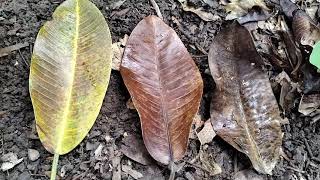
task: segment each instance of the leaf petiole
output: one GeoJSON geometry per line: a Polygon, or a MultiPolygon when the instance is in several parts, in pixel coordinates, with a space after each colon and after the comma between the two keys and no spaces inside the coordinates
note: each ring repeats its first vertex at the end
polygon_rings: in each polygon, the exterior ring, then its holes
{"type": "Polygon", "coordinates": [[[55,153],[54,156],[53,160],[51,173],[50,180],[55,180],[56,179],[57,169],[59,157],[59,154],[55,153]]]}

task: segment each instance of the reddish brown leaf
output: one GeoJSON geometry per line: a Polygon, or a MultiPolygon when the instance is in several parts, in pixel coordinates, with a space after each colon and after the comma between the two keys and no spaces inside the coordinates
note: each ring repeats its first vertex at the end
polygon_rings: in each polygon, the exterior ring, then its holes
{"type": "Polygon", "coordinates": [[[155,16],[149,16],[142,20],[133,31],[128,40],[120,69],[121,74],[132,98],[134,104],[140,116],[144,142],[147,149],[154,159],[164,164],[181,159],[186,151],[189,133],[193,118],[197,112],[202,94],[203,83],[198,69],[187,50],[175,32],[161,20],[155,16]]]}
{"type": "Polygon", "coordinates": [[[248,31],[237,23],[234,23],[228,28],[219,33],[214,40],[209,53],[209,64],[212,75],[216,83],[216,90],[213,95],[211,106],[211,119],[214,129],[218,135],[238,150],[246,154],[250,159],[255,169],[260,172],[270,174],[276,163],[279,157],[282,135],[280,125],[280,114],[277,103],[272,91],[268,77],[260,68],[262,59],[255,49],[252,39],[248,31]]]}
{"type": "Polygon", "coordinates": [[[303,45],[307,45],[312,46],[317,42],[320,40],[320,28],[318,28],[311,18],[303,11],[302,10],[298,10],[294,13],[292,26],[293,30],[293,33],[295,37],[296,42],[297,42],[303,45]]]}

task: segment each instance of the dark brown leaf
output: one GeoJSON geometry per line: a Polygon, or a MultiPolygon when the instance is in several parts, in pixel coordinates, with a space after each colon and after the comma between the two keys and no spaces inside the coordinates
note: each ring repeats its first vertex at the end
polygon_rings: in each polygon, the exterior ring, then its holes
{"type": "Polygon", "coordinates": [[[302,45],[306,45],[313,46],[316,42],[320,40],[320,30],[313,21],[305,12],[301,10],[296,10],[293,17],[292,29],[293,27],[293,33],[295,37],[295,41],[301,44],[302,45]]]}
{"type": "Polygon", "coordinates": [[[291,34],[287,31],[282,31],[281,34],[282,38],[286,48],[285,47],[286,54],[288,58],[288,60],[292,69],[291,74],[296,74],[297,71],[300,67],[302,63],[303,58],[300,50],[296,45],[291,34]]]}
{"type": "Polygon", "coordinates": [[[316,67],[310,64],[306,64],[302,67],[303,77],[303,93],[306,94],[315,93],[319,93],[320,91],[320,75],[317,71],[316,67]]]}
{"type": "Polygon", "coordinates": [[[136,136],[132,134],[128,134],[128,136],[123,139],[123,143],[120,150],[124,155],[133,160],[139,163],[144,165],[148,165],[152,164],[154,160],[151,157],[148,153],[147,150],[144,145],[141,137],[136,136]]]}
{"type": "Polygon", "coordinates": [[[175,32],[160,19],[155,16],[149,16],[142,20],[135,28],[130,36],[126,46],[120,70],[122,76],[132,98],[134,104],[140,116],[144,142],[147,149],[153,158],[162,163],[165,164],[181,159],[184,155],[187,146],[189,133],[193,118],[196,114],[198,110],[202,93],[203,83],[198,69],[187,50],[175,32]]]}
{"type": "Polygon", "coordinates": [[[280,125],[280,114],[277,103],[272,91],[268,77],[260,68],[262,59],[255,49],[252,39],[248,31],[237,23],[233,24],[218,34],[215,38],[209,52],[209,64],[212,75],[216,83],[216,90],[213,95],[211,106],[211,119],[214,129],[218,135],[238,150],[246,154],[250,159],[255,169],[260,172],[270,174],[278,160],[282,139],[282,135],[280,125]]]}

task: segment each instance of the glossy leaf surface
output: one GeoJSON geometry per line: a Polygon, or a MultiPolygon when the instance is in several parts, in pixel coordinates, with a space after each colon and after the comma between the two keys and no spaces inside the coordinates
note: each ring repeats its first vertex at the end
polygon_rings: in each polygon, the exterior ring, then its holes
{"type": "Polygon", "coordinates": [[[30,70],[29,88],[34,109],[38,134],[42,143],[49,152],[57,154],[65,154],[69,152],[81,142],[93,125],[97,117],[105,95],[109,80],[111,70],[112,48],[110,32],[105,20],[103,16],[97,8],[92,3],[87,0],[67,0],[58,7],[53,15],[53,20],[46,23],[40,30],[35,43],[32,58],[30,70]]]}
{"type": "Polygon", "coordinates": [[[211,72],[216,84],[216,90],[214,91],[210,110],[212,125],[217,134],[238,150],[246,154],[250,159],[255,169],[260,172],[270,174],[278,159],[282,140],[282,134],[280,126],[280,114],[277,103],[272,91],[268,76],[260,68],[262,60],[255,48],[250,34],[245,28],[236,23],[234,23],[226,29],[222,30],[215,38],[209,52],[209,64],[211,72]]]}
{"type": "Polygon", "coordinates": [[[182,158],[186,150],[190,130],[193,118],[198,110],[202,93],[203,83],[198,69],[187,50],[175,32],[160,19],[155,16],[149,16],[142,20],[135,28],[130,36],[125,49],[121,66],[120,71],[126,85],[132,97],[133,102],[140,116],[144,142],[147,149],[154,159],[164,164],[168,164],[182,158]]]}

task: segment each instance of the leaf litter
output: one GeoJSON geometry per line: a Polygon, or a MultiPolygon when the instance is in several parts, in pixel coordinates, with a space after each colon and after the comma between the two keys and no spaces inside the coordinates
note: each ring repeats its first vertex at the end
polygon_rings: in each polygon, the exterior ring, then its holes
{"type": "Polygon", "coordinates": [[[210,112],[212,125],[217,134],[234,147],[241,152],[245,153],[250,159],[255,169],[260,173],[270,174],[278,161],[282,139],[282,134],[280,124],[281,119],[278,104],[273,94],[267,74],[261,70],[262,60],[260,56],[256,50],[251,37],[248,31],[237,23],[234,23],[227,28],[221,31],[214,39],[209,54],[209,65],[211,73],[216,84],[216,89],[213,95],[210,112]]]}

